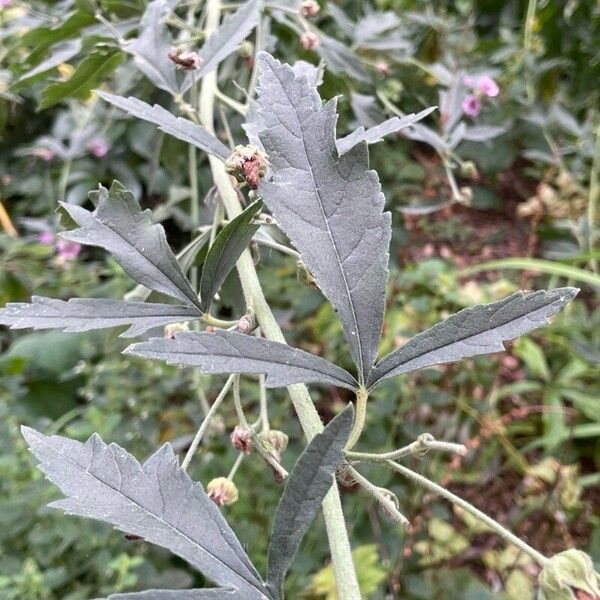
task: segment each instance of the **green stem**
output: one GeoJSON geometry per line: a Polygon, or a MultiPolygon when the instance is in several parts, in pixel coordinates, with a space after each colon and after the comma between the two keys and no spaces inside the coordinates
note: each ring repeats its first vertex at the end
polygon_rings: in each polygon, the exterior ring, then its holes
{"type": "Polygon", "coordinates": [[[535,22],[536,6],[537,0],[529,0],[524,27],[523,48],[523,56],[526,86],[527,96],[530,103],[533,103],[535,99],[535,89],[529,68],[525,61],[532,53],[533,30],[535,22]]]}
{"type": "Polygon", "coordinates": [[[532,557],[539,565],[543,567],[547,564],[549,559],[512,533],[490,517],[465,500],[457,496],[451,492],[421,475],[395,462],[389,460],[385,463],[393,470],[418,483],[422,486],[439,495],[456,505],[483,522],[491,529],[509,543],[514,545],[525,553],[532,557]]]}
{"type": "MultiPolygon", "coordinates": [[[[360,593],[338,489],[335,480],[323,503],[323,509],[329,542],[338,595],[345,600],[360,600],[360,593]]],[[[239,259],[237,268],[247,304],[253,308],[262,331],[266,338],[283,343],[286,343],[282,332],[264,296],[250,252],[246,250],[239,259]]],[[[290,397],[306,437],[310,440],[324,428],[305,385],[296,384],[288,386],[290,397]]],[[[209,161],[214,181],[230,219],[241,213],[242,208],[237,194],[221,160],[211,156],[209,161]]],[[[217,69],[204,77],[201,91],[200,116],[203,126],[212,132],[217,69]]],[[[207,36],[218,27],[220,19],[220,0],[207,0],[207,36]]]]}
{"type": "MultiPolygon", "coordinates": [[[[600,203],[600,127],[597,128],[596,134],[596,138],[593,161],[590,175],[587,216],[588,252],[593,253],[595,242],[597,214],[598,206],[600,203]]],[[[590,265],[595,273],[598,273],[599,268],[597,259],[592,257],[590,261],[590,265]]]]}
{"type": "Polygon", "coordinates": [[[368,390],[362,387],[356,391],[356,405],[355,407],[356,411],[354,424],[346,446],[346,450],[351,450],[357,443],[362,433],[365,424],[366,416],[366,407],[368,399],[368,390]]]}

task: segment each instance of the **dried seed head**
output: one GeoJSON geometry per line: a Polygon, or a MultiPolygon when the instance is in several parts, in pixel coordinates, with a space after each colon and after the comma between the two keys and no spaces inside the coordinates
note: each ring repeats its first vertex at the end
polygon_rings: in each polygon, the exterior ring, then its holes
{"type": "Polygon", "coordinates": [[[230,439],[234,447],[245,454],[250,454],[252,448],[252,444],[251,433],[249,429],[245,427],[238,425],[234,429],[230,435],[230,439]]]}
{"type": "Polygon", "coordinates": [[[175,63],[177,69],[190,70],[199,70],[204,62],[197,52],[193,51],[186,51],[179,49],[173,49],[168,55],[169,59],[175,63]]]}
{"type": "Polygon", "coordinates": [[[207,494],[218,506],[229,505],[237,501],[238,497],[238,490],[235,484],[230,480],[224,477],[220,477],[210,481],[207,486],[207,494]]]}
{"type": "Polygon", "coordinates": [[[259,185],[260,179],[265,176],[268,168],[268,156],[255,145],[237,145],[225,164],[226,171],[240,181],[246,181],[251,190],[256,190],[259,185]]]}
{"type": "Polygon", "coordinates": [[[590,557],[583,552],[575,549],[571,549],[552,556],[542,570],[539,576],[539,600],[600,600],[600,581],[590,557]]]}
{"type": "Polygon", "coordinates": [[[320,9],[320,5],[314,0],[304,0],[301,4],[301,15],[305,18],[313,18],[319,13],[320,9]]]}
{"type": "Polygon", "coordinates": [[[319,46],[320,40],[319,36],[315,33],[310,31],[304,31],[300,37],[300,41],[304,49],[309,50],[313,50],[319,46]]]}

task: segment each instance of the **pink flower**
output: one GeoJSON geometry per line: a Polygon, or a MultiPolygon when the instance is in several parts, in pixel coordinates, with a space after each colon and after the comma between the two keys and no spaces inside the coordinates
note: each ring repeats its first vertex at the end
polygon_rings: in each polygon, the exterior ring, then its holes
{"type": "Polygon", "coordinates": [[[55,155],[54,151],[48,148],[42,147],[37,147],[32,150],[31,154],[33,157],[41,159],[45,162],[49,162],[54,159],[55,155]]]}
{"type": "Polygon", "coordinates": [[[11,5],[12,0],[0,0],[0,8],[6,8],[11,5]]]}
{"type": "Polygon", "coordinates": [[[87,146],[88,150],[95,156],[99,158],[103,157],[107,154],[109,149],[107,142],[103,138],[95,137],[90,140],[87,146]]]}
{"type": "Polygon", "coordinates": [[[46,231],[41,232],[38,237],[38,240],[40,244],[47,245],[53,245],[54,243],[54,234],[50,231],[46,230],[46,231]]]}
{"type": "Polygon", "coordinates": [[[64,239],[61,238],[57,241],[56,246],[57,253],[61,261],[67,261],[74,260],[78,255],[81,249],[81,245],[79,243],[64,239]]]}
{"type": "Polygon", "coordinates": [[[252,443],[251,434],[250,430],[244,427],[237,425],[234,429],[230,435],[230,439],[234,447],[245,454],[250,454],[252,447],[252,443]]]}
{"type": "Polygon", "coordinates": [[[481,111],[482,105],[480,99],[475,96],[469,93],[464,99],[462,103],[462,109],[465,114],[471,117],[476,117],[481,111]]]}
{"type": "Polygon", "coordinates": [[[305,31],[300,37],[300,41],[304,49],[309,50],[313,50],[319,45],[320,39],[318,35],[313,32],[309,31],[305,31]]]}
{"type": "Polygon", "coordinates": [[[490,77],[484,74],[477,82],[477,90],[483,94],[488,97],[496,97],[499,93],[499,87],[495,81],[490,77]]]}

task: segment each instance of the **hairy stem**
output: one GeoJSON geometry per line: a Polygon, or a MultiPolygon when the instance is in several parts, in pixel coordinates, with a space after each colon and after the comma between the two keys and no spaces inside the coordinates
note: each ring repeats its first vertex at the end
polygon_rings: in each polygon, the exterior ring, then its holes
{"type": "Polygon", "coordinates": [[[362,433],[364,427],[366,416],[366,407],[368,399],[368,392],[369,391],[362,387],[356,391],[356,412],[355,421],[346,446],[346,450],[351,450],[357,443],[362,433]]]}
{"type": "Polygon", "coordinates": [[[423,476],[389,459],[385,464],[398,473],[418,483],[424,487],[448,500],[466,511],[486,524],[491,529],[509,543],[513,544],[525,553],[530,556],[542,567],[546,565],[549,559],[512,533],[490,517],[465,500],[423,476]]]}
{"type": "MultiPolygon", "coordinates": [[[[323,507],[338,595],[345,600],[360,600],[360,593],[338,489],[335,481],[323,502],[323,507]]],[[[249,251],[247,249],[239,259],[237,267],[244,294],[254,310],[259,324],[266,338],[285,343],[285,338],[265,298],[249,251]]],[[[305,385],[295,384],[288,387],[291,400],[306,436],[310,440],[324,428],[305,385]]],[[[240,214],[242,209],[236,192],[222,162],[211,156],[209,160],[214,181],[230,219],[240,214]]],[[[200,119],[206,129],[213,132],[214,105],[217,74],[216,69],[203,78],[200,100],[200,119]]],[[[218,26],[220,19],[220,0],[208,0],[206,30],[207,36],[218,26]]]]}

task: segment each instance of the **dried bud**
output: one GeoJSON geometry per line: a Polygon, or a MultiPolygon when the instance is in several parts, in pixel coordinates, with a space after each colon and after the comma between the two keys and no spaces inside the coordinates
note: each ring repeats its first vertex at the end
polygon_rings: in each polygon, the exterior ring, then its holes
{"type": "Polygon", "coordinates": [[[590,557],[583,552],[575,549],[571,549],[551,557],[539,576],[539,600],[600,600],[600,582],[598,574],[595,572],[593,563],[590,557]]]}
{"type": "Polygon", "coordinates": [[[173,49],[168,55],[169,59],[175,63],[177,69],[190,70],[199,70],[204,62],[197,52],[193,51],[184,51],[180,49],[173,49]]]}
{"type": "Polygon", "coordinates": [[[230,435],[230,439],[234,447],[245,454],[250,454],[252,447],[251,431],[247,428],[239,425],[234,428],[234,429],[230,435]]]}
{"type": "Polygon", "coordinates": [[[385,61],[381,60],[376,62],[374,66],[376,71],[381,75],[386,76],[390,75],[390,68],[389,64],[385,61]]]}
{"type": "Polygon", "coordinates": [[[313,32],[309,31],[305,31],[300,37],[300,41],[304,49],[309,50],[313,50],[319,46],[320,40],[319,36],[313,32]]]}
{"type": "Polygon", "coordinates": [[[261,178],[266,174],[268,166],[268,156],[256,146],[252,145],[237,145],[225,164],[227,172],[235,177],[240,181],[246,181],[252,191],[257,189],[261,178]]]}
{"type": "Polygon", "coordinates": [[[317,289],[318,287],[315,278],[301,259],[298,259],[296,266],[296,276],[298,281],[309,287],[317,289]]]}
{"type": "Polygon", "coordinates": [[[254,319],[252,315],[247,314],[241,317],[238,322],[238,332],[247,334],[251,332],[255,328],[255,323],[254,319]]]}
{"type": "Polygon", "coordinates": [[[320,5],[314,0],[304,0],[301,4],[301,15],[305,18],[313,18],[319,13],[320,9],[320,5]]]}
{"type": "Polygon", "coordinates": [[[238,490],[235,484],[230,480],[224,477],[220,477],[210,481],[207,486],[207,494],[209,498],[219,506],[234,504],[238,498],[238,490]]]}
{"type": "Polygon", "coordinates": [[[188,331],[189,328],[187,322],[177,323],[169,324],[164,327],[164,338],[169,339],[173,339],[176,333],[182,332],[184,331],[188,331]]]}
{"type": "Polygon", "coordinates": [[[286,434],[278,430],[268,430],[258,434],[258,438],[265,449],[279,462],[281,458],[281,455],[287,447],[289,439],[286,434]]]}

